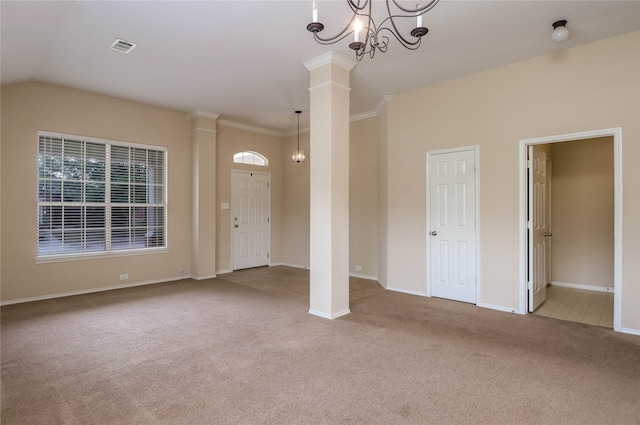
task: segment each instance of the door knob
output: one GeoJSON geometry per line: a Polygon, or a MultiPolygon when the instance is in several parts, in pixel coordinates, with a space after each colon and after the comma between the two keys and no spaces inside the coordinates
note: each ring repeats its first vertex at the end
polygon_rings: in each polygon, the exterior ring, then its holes
{"type": "Polygon", "coordinates": [[[552,235],[552,233],[548,232],[544,232],[544,236],[547,237],[551,237],[552,235]]]}
{"type": "Polygon", "coordinates": [[[235,224],[234,227],[237,228],[240,226],[237,224],[235,224]]]}
{"type": "Polygon", "coordinates": [[[437,236],[437,231],[432,231],[431,234],[433,236],[437,236]]]}

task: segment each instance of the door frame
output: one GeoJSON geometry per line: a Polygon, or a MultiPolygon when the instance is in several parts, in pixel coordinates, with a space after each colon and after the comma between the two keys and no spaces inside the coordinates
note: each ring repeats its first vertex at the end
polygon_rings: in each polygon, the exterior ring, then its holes
{"type": "Polygon", "coordinates": [[[479,145],[471,145],[462,147],[445,149],[434,150],[426,152],[426,198],[425,203],[426,227],[425,231],[426,243],[426,261],[425,265],[426,275],[426,297],[432,297],[431,266],[431,239],[429,233],[431,226],[431,218],[429,212],[429,202],[431,194],[429,182],[429,163],[430,157],[435,155],[468,151],[473,151],[475,164],[475,227],[475,249],[476,297],[475,305],[482,305],[481,296],[481,275],[480,271],[481,267],[480,234],[480,166],[479,145]]]}
{"type": "Polygon", "coordinates": [[[527,172],[527,150],[529,145],[558,143],[559,142],[576,141],[604,137],[613,137],[614,161],[614,312],[613,329],[618,332],[622,331],[622,302],[623,298],[622,271],[622,208],[623,204],[622,195],[622,127],[603,129],[519,140],[519,241],[519,307],[518,314],[528,314],[527,277],[528,252],[527,247],[527,205],[528,195],[527,172]]]}
{"type": "Polygon", "coordinates": [[[271,266],[271,259],[270,255],[271,249],[271,187],[271,173],[266,171],[255,171],[247,170],[231,169],[230,189],[231,193],[231,199],[229,223],[230,235],[230,260],[231,272],[235,271],[235,267],[234,263],[235,259],[234,230],[234,216],[235,218],[234,210],[236,201],[234,187],[234,174],[238,173],[243,174],[257,174],[266,175],[268,179],[268,209],[267,213],[268,217],[267,229],[268,241],[269,243],[267,248],[268,250],[267,266],[271,266]]]}

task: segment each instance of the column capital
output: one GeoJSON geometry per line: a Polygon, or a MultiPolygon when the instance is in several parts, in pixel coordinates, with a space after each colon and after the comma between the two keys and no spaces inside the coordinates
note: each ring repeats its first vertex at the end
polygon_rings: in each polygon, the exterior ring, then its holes
{"type": "Polygon", "coordinates": [[[195,110],[188,114],[191,119],[191,128],[192,132],[195,131],[216,132],[217,120],[220,115],[201,110],[195,110]]]}
{"type": "Polygon", "coordinates": [[[207,118],[215,120],[219,118],[221,114],[218,114],[207,111],[196,109],[198,110],[194,110],[189,113],[189,117],[193,119],[194,118],[198,117],[207,118]]]}
{"type": "Polygon", "coordinates": [[[357,63],[340,55],[332,51],[331,51],[318,57],[305,62],[304,61],[304,66],[310,71],[314,70],[325,65],[332,64],[336,65],[343,68],[348,71],[354,68],[357,63]]]}

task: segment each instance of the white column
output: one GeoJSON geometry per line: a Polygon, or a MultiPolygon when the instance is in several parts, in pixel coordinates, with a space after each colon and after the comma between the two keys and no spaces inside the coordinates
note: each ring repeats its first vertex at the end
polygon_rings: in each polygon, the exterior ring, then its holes
{"type": "Polygon", "coordinates": [[[310,155],[310,314],[332,319],[349,313],[349,95],[349,73],[356,63],[331,52],[303,64],[310,72],[310,155]]]}
{"type": "Polygon", "coordinates": [[[204,279],[216,277],[216,198],[216,126],[219,115],[202,111],[196,111],[190,114],[192,134],[191,138],[192,142],[192,245],[191,278],[196,279],[204,279]]]}

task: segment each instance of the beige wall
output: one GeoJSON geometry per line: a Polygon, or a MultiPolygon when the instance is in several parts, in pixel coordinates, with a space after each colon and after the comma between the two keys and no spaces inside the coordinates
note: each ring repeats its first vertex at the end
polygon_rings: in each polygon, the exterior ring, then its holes
{"type": "Polygon", "coordinates": [[[221,203],[231,203],[231,170],[265,172],[270,173],[271,191],[270,242],[271,246],[270,257],[271,264],[281,262],[282,255],[283,203],[282,180],[282,139],[278,137],[217,124],[217,148],[216,152],[217,164],[216,198],[217,218],[216,264],[218,273],[230,272],[232,268],[231,235],[231,209],[221,209],[221,203]],[[233,163],[233,154],[243,151],[255,151],[267,157],[270,164],[266,167],[233,163]]]}
{"type": "Polygon", "coordinates": [[[378,121],[377,117],[351,122],[350,131],[349,207],[349,230],[350,234],[349,243],[349,272],[377,279],[378,273],[378,248],[377,244],[378,220],[378,121]],[[356,266],[360,266],[362,270],[356,270],[356,266]]]}
{"type": "Polygon", "coordinates": [[[101,288],[110,286],[180,278],[179,268],[185,268],[186,275],[190,273],[191,227],[191,175],[190,120],[188,114],[72,89],[37,83],[26,83],[1,87],[2,126],[1,133],[2,165],[2,224],[2,285],[1,300],[6,301],[101,288]],[[168,167],[168,252],[151,254],[35,264],[37,253],[37,130],[43,130],[115,140],[163,146],[167,147],[168,167]],[[125,282],[119,280],[120,274],[129,274],[129,280],[125,282]]]}
{"type": "Polygon", "coordinates": [[[284,195],[283,220],[285,228],[283,232],[283,249],[281,261],[288,265],[299,267],[308,268],[310,263],[309,253],[310,241],[310,231],[309,227],[310,213],[310,163],[312,156],[309,147],[310,143],[309,132],[300,132],[300,149],[305,151],[306,159],[304,163],[295,163],[291,161],[291,152],[297,148],[297,135],[285,138],[283,153],[283,191],[284,195]]]}
{"type": "Polygon", "coordinates": [[[405,93],[394,97],[388,107],[388,144],[387,159],[388,169],[387,190],[388,286],[423,294],[426,286],[426,208],[425,157],[427,151],[479,144],[480,250],[481,254],[479,304],[511,311],[519,311],[519,140],[530,138],[608,128],[623,127],[623,232],[622,275],[623,283],[622,328],[640,330],[640,292],[639,207],[640,181],[637,164],[640,157],[640,96],[640,31],[574,48],[405,93]]]}
{"type": "Polygon", "coordinates": [[[613,288],[614,270],[614,175],[613,137],[551,144],[552,172],[552,270],[552,281],[591,286],[613,288]]]}

